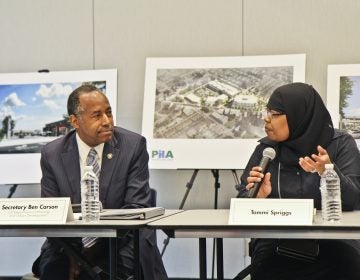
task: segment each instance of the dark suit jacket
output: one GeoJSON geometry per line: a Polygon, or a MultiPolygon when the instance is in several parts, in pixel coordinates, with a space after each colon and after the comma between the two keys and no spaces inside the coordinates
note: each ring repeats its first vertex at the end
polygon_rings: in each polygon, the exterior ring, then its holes
{"type": "MultiPolygon", "coordinates": [[[[145,138],[137,134],[119,127],[115,127],[112,139],[104,145],[100,178],[100,199],[104,208],[131,208],[148,207],[152,206],[151,201],[149,184],[148,157],[145,138]]],[[[70,197],[72,203],[81,203],[80,182],[80,174],[79,153],[77,144],[75,131],[72,131],[65,136],[48,143],[42,150],[41,155],[41,166],[42,170],[41,189],[41,197],[70,197]]],[[[155,231],[150,230],[142,230],[141,235],[141,264],[145,280],[153,280],[167,279],[166,273],[156,243],[155,231]]],[[[46,244],[45,249],[51,247],[51,244],[46,244]]],[[[44,263],[43,259],[40,263],[44,263]]]]}

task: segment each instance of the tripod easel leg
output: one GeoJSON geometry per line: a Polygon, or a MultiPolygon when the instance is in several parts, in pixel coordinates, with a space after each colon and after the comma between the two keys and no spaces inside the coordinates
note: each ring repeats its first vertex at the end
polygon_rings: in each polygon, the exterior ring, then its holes
{"type": "Polygon", "coordinates": [[[206,253],[206,238],[199,238],[199,256],[200,274],[200,279],[202,280],[206,280],[207,278],[207,272],[206,253]]]}
{"type": "MultiPolygon", "coordinates": [[[[213,254],[212,279],[214,279],[214,274],[215,252],[216,250],[217,280],[224,280],[223,255],[223,241],[220,237],[213,240],[213,254]]],[[[200,279],[206,279],[207,275],[206,270],[206,238],[199,238],[199,250],[200,272],[200,279]]],[[[194,169],[193,173],[190,180],[186,185],[186,191],[180,205],[179,210],[182,210],[183,208],[189,193],[192,187],[199,170],[200,169],[194,169]]],[[[211,171],[214,177],[215,181],[214,185],[215,189],[214,209],[218,209],[218,190],[220,189],[219,174],[219,169],[212,169],[211,171]]],[[[164,246],[161,252],[162,257],[166,248],[169,243],[170,239],[168,236],[163,242],[164,246]]],[[[239,184],[239,180],[235,170],[231,170],[237,187],[239,184]]],[[[240,277],[236,279],[241,279],[240,277]]]]}
{"type": "Polygon", "coordinates": [[[224,278],[223,260],[223,239],[221,238],[217,238],[215,239],[216,241],[217,263],[217,280],[223,280],[224,278]]]}
{"type": "MultiPolygon", "coordinates": [[[[182,210],[183,208],[189,193],[192,187],[199,170],[200,169],[194,169],[193,173],[190,180],[186,185],[186,191],[182,200],[179,207],[179,210],[182,210]]],[[[161,256],[162,258],[168,245],[170,241],[170,239],[168,236],[163,242],[164,246],[161,252],[161,256]]]]}

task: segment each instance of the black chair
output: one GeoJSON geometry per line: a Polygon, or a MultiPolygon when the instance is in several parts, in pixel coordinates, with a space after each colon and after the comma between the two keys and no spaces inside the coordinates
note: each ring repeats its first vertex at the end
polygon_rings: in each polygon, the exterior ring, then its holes
{"type": "Polygon", "coordinates": [[[237,280],[250,279],[251,268],[251,264],[250,264],[242,270],[239,274],[238,273],[234,279],[233,277],[233,280],[237,280]]]}
{"type": "Polygon", "coordinates": [[[151,188],[150,189],[150,198],[151,196],[150,205],[152,207],[156,207],[157,195],[157,191],[155,189],[151,188]]]}
{"type": "MultiPolygon", "coordinates": [[[[252,272],[252,267],[250,263],[248,266],[247,266],[236,275],[232,280],[240,280],[247,279],[245,280],[251,279],[250,276],[251,270],[252,272]]],[[[247,255],[251,256],[250,251],[250,239],[248,238],[245,239],[248,250],[248,251],[247,255]]]]}

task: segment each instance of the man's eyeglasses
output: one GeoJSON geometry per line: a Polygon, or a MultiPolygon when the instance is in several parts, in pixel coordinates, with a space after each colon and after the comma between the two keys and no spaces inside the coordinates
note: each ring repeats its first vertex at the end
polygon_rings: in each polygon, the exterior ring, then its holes
{"type": "Polygon", "coordinates": [[[266,117],[266,116],[270,118],[270,119],[274,119],[278,117],[279,116],[284,115],[284,113],[278,112],[274,112],[267,110],[264,112],[264,117],[266,117]]]}

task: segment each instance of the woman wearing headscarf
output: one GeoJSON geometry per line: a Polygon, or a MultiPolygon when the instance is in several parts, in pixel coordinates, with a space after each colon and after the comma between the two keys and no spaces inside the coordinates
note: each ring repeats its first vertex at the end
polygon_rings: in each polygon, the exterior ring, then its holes
{"type": "MultiPolygon", "coordinates": [[[[325,171],[325,164],[332,163],[340,179],[342,206],[344,211],[349,211],[360,208],[360,153],[353,138],[345,132],[334,129],[330,115],[317,91],[310,85],[302,83],[292,83],[277,88],[270,97],[267,106],[267,112],[264,117],[266,137],[260,140],[243,173],[238,197],[248,197],[248,193],[255,183],[263,179],[257,197],[262,198],[305,198],[314,200],[314,205],[317,209],[321,209],[320,182],[320,175],[325,171]],[[276,152],[276,157],[270,162],[267,173],[263,175],[259,166],[263,151],[266,147],[272,147],[276,152]]],[[[251,269],[252,280],[313,279],[321,280],[360,279],[360,246],[358,241],[352,240],[295,240],[253,239],[250,244],[250,249],[252,262],[251,269]],[[282,254],[282,252],[297,252],[297,257],[282,254]]]]}

